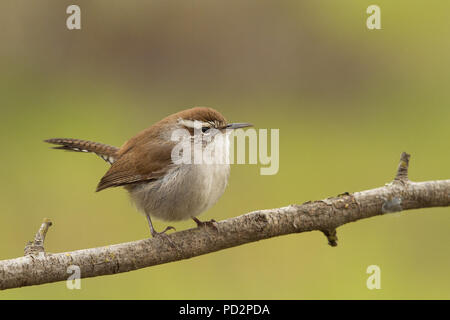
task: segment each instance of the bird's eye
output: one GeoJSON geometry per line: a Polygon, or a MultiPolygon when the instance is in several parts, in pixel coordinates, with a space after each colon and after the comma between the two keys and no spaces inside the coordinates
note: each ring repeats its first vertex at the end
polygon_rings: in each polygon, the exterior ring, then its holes
{"type": "Polygon", "coordinates": [[[211,128],[205,126],[201,128],[202,132],[205,133],[211,128]]]}

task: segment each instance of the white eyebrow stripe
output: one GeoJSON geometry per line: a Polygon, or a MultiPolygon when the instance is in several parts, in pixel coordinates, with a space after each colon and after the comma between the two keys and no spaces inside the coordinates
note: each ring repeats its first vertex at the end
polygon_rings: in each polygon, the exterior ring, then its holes
{"type": "Polygon", "coordinates": [[[196,120],[183,119],[179,118],[178,123],[190,128],[198,128],[198,129],[204,126],[206,126],[210,127],[212,125],[209,123],[196,120]]]}

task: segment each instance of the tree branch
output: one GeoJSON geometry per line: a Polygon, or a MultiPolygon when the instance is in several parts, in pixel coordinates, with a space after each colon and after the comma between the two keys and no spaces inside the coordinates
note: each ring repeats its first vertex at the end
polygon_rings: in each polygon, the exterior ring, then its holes
{"type": "Polygon", "coordinates": [[[193,257],[255,241],[292,233],[299,233],[317,230],[322,232],[327,236],[329,244],[333,246],[337,245],[336,228],[347,223],[391,212],[413,209],[444,206],[450,206],[450,180],[429,181],[416,183],[408,180],[408,171],[409,155],[403,152],[394,181],[382,187],[351,194],[346,193],[328,199],[280,208],[256,211],[218,222],[214,228],[206,227],[191,229],[170,234],[168,240],[160,237],[101,247],[54,254],[43,252],[43,241],[50,222],[38,232],[40,237],[37,242],[42,241],[42,250],[37,254],[29,251],[24,257],[0,261],[0,289],[4,289],[49,283],[68,279],[68,267],[74,265],[80,268],[82,278],[93,277],[130,271],[193,257]]]}

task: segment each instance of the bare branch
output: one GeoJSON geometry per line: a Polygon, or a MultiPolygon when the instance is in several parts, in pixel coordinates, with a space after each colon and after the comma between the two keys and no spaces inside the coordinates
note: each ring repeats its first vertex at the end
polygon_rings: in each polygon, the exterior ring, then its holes
{"type": "Polygon", "coordinates": [[[68,267],[74,265],[79,267],[83,278],[120,273],[189,258],[255,241],[292,233],[299,233],[317,230],[323,232],[327,237],[329,244],[333,246],[337,245],[336,228],[347,223],[387,213],[412,209],[445,206],[450,206],[450,180],[444,180],[421,182],[412,182],[407,179],[409,156],[403,152],[395,180],[391,183],[379,188],[358,192],[352,194],[346,193],[328,199],[280,208],[256,211],[215,223],[215,228],[202,227],[169,234],[170,241],[161,237],[101,247],[54,254],[29,255],[14,259],[0,261],[0,289],[14,288],[66,280],[68,267]]]}

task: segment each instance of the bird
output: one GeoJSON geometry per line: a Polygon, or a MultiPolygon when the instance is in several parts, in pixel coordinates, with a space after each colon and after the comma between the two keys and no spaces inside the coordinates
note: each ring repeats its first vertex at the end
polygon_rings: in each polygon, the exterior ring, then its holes
{"type": "Polygon", "coordinates": [[[230,149],[229,136],[233,130],[253,126],[249,123],[228,123],[222,114],[213,108],[205,107],[194,107],[170,115],[140,132],[123,144],[120,148],[105,144],[86,140],[66,138],[52,138],[43,141],[55,145],[53,149],[90,153],[94,153],[111,165],[97,185],[96,192],[115,187],[122,187],[127,190],[137,209],[146,216],[152,238],[161,236],[174,227],[168,226],[161,232],[156,231],[152,222],[152,218],[168,221],[194,220],[198,227],[210,225],[216,221],[201,221],[197,217],[215,204],[225,191],[230,173],[230,162],[217,160],[228,159],[230,149]],[[212,161],[195,161],[195,150],[208,151],[212,161]]]}

